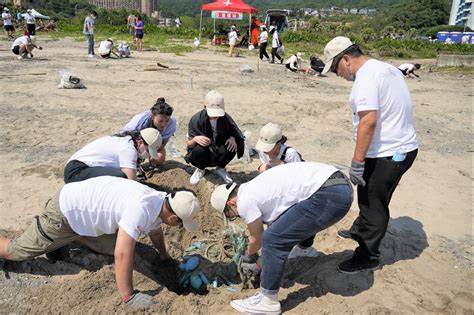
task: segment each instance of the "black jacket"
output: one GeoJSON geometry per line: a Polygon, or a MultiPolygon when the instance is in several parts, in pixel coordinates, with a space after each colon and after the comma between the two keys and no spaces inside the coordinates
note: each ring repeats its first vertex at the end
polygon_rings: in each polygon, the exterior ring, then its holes
{"type": "MultiPolygon", "coordinates": [[[[224,145],[227,140],[232,136],[235,138],[237,145],[237,155],[239,159],[244,154],[244,137],[231,116],[226,113],[225,116],[217,118],[217,133],[215,141],[211,144],[219,146],[224,145]]],[[[213,132],[206,109],[204,109],[192,116],[188,125],[188,137],[192,138],[193,137],[203,135],[207,137],[212,141],[213,137],[213,132]]]]}

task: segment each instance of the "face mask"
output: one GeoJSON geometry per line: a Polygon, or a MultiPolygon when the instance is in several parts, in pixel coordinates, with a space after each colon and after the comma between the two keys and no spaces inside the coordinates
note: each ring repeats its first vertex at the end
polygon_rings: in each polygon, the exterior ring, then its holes
{"type": "Polygon", "coordinates": [[[140,153],[141,152],[138,152],[138,156],[140,160],[146,160],[149,156],[149,152],[148,154],[147,150],[144,150],[144,151],[140,153]]]}
{"type": "Polygon", "coordinates": [[[349,71],[348,81],[353,81],[351,82],[355,81],[356,77],[355,74],[354,74],[350,72],[349,71]]]}

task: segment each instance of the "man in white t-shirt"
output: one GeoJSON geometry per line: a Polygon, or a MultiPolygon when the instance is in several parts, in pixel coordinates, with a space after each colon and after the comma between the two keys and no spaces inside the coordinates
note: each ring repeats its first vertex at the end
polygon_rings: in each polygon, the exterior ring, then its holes
{"type": "Polygon", "coordinates": [[[255,273],[261,270],[260,293],[250,298],[232,301],[231,306],[238,311],[249,313],[264,313],[279,314],[281,307],[277,296],[284,271],[286,261],[292,251],[298,256],[315,257],[315,248],[301,248],[300,243],[314,240],[315,234],[331,226],[344,217],[349,210],[352,202],[352,187],[346,177],[336,168],[332,166],[313,162],[295,162],[269,169],[249,182],[238,185],[234,183],[218,186],[211,195],[211,204],[220,213],[231,219],[239,216],[247,225],[250,236],[248,246],[241,254],[240,264],[255,273]],[[262,248],[262,260],[258,259],[257,252],[262,248]],[[268,228],[264,230],[263,224],[267,224],[268,228]]]}
{"type": "Polygon", "coordinates": [[[3,26],[4,24],[5,35],[7,36],[7,40],[13,40],[13,38],[12,34],[14,31],[14,27],[12,22],[12,18],[8,8],[5,7],[3,10],[2,16],[3,26]]]}
{"type": "Polygon", "coordinates": [[[413,113],[411,97],[402,73],[392,65],[374,59],[370,59],[348,38],[339,36],[330,41],[324,49],[325,63],[324,74],[330,70],[340,77],[354,82],[349,100],[354,116],[354,129],[356,144],[350,167],[350,178],[353,184],[357,185],[360,215],[354,222],[350,230],[339,230],[338,235],[343,238],[352,238],[359,243],[352,258],[341,263],[338,268],[343,273],[354,273],[364,270],[373,270],[379,268],[379,246],[386,232],[390,216],[389,205],[392,195],[403,175],[412,165],[419,150],[413,123],[413,113]]]}
{"type": "Polygon", "coordinates": [[[403,73],[403,75],[409,78],[412,78],[411,74],[412,74],[416,77],[419,78],[419,74],[418,76],[414,71],[420,69],[421,65],[419,64],[412,64],[406,63],[401,65],[397,68],[403,73]]]}
{"type": "Polygon", "coordinates": [[[38,48],[40,50],[44,49],[36,43],[36,38],[33,36],[25,35],[15,39],[11,47],[12,52],[19,57],[17,58],[20,59],[29,58],[33,58],[33,56],[32,52],[34,48],[38,48]]]}
{"type": "Polygon", "coordinates": [[[118,58],[120,59],[121,57],[118,52],[114,47],[113,44],[113,40],[110,38],[108,38],[108,39],[101,42],[99,46],[99,55],[103,58],[107,59],[111,57],[111,53],[112,54],[118,58]]]}
{"type": "Polygon", "coordinates": [[[198,230],[199,201],[190,191],[180,191],[170,194],[156,190],[136,182],[116,177],[104,176],[65,185],[57,196],[49,200],[42,215],[37,217],[29,227],[20,235],[12,240],[0,236],[0,258],[17,261],[27,260],[43,254],[52,252],[72,243],[84,245],[101,254],[111,255],[115,256],[115,266],[117,287],[123,301],[135,310],[149,308],[153,303],[153,297],[133,290],[133,266],[135,245],[140,236],[148,235],[153,245],[158,249],[160,262],[169,260],[161,224],[173,226],[183,225],[189,232],[194,233],[198,230]]]}
{"type": "Polygon", "coordinates": [[[83,26],[83,33],[86,37],[88,42],[88,57],[92,58],[95,56],[94,49],[94,32],[96,21],[98,14],[96,11],[91,11],[89,15],[85,18],[83,26]]]}

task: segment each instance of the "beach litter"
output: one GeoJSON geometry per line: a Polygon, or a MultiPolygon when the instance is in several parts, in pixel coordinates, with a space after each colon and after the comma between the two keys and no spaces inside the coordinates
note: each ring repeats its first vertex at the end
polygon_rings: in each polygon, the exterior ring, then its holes
{"type": "Polygon", "coordinates": [[[67,70],[61,70],[60,72],[59,70],[60,76],[60,82],[58,86],[59,89],[82,89],[86,88],[82,81],[79,77],[75,76],[67,70]]]}

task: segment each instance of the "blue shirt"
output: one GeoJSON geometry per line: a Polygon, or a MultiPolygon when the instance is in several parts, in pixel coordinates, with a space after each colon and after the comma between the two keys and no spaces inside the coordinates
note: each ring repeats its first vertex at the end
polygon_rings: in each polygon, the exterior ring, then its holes
{"type": "MultiPolygon", "coordinates": [[[[151,111],[146,111],[136,115],[123,127],[121,131],[140,131],[147,128],[154,128],[152,120],[152,115],[151,111]]],[[[166,141],[173,136],[176,131],[177,121],[175,117],[171,116],[168,124],[163,131],[160,131],[163,141],[166,141]]]]}

